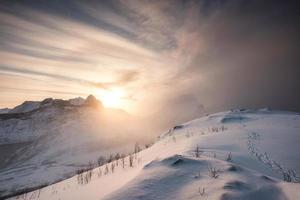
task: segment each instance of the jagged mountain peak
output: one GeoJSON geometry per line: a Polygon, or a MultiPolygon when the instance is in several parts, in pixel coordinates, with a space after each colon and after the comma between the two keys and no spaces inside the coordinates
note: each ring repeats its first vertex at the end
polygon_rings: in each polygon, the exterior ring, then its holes
{"type": "Polygon", "coordinates": [[[95,96],[91,95],[89,95],[86,99],[83,104],[86,105],[92,106],[95,107],[103,107],[102,102],[97,99],[96,98],[95,96]]]}
{"type": "Polygon", "coordinates": [[[90,95],[85,99],[81,97],[77,97],[72,99],[65,100],[61,99],[47,98],[41,101],[24,101],[22,104],[18,105],[12,109],[6,110],[2,112],[4,113],[24,113],[33,111],[38,109],[56,105],[61,106],[88,106],[93,107],[102,108],[103,106],[102,102],[92,95],[90,95]]]}

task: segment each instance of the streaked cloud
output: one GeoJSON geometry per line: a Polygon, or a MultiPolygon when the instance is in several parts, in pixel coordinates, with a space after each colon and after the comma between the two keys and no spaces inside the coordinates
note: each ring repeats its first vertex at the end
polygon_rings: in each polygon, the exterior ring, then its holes
{"type": "MultiPolygon", "coordinates": [[[[165,105],[169,100],[178,96],[189,96],[185,99],[196,99],[210,110],[228,109],[233,106],[247,106],[258,107],[266,105],[291,109],[300,109],[297,103],[300,95],[295,95],[292,101],[285,104],[282,96],[293,96],[293,91],[298,88],[299,83],[295,76],[299,71],[299,60],[297,55],[299,51],[298,38],[299,33],[297,9],[293,2],[279,3],[253,1],[249,2],[243,1],[169,1],[118,0],[114,1],[70,1],[56,2],[34,0],[22,3],[4,0],[0,8],[0,89],[6,92],[0,94],[0,98],[14,99],[17,91],[23,90],[30,91],[31,97],[25,96],[19,97],[20,101],[27,99],[45,98],[55,93],[58,97],[67,98],[78,94],[82,96],[117,88],[125,92],[122,99],[128,103],[130,108],[146,113],[150,107],[165,105]],[[278,82],[282,83],[283,91],[274,89],[278,82]],[[282,81],[280,74],[286,74],[289,81],[282,81]],[[273,101],[275,95],[279,101],[273,101]]],[[[15,102],[10,104],[5,101],[1,106],[12,106],[15,102]]]]}

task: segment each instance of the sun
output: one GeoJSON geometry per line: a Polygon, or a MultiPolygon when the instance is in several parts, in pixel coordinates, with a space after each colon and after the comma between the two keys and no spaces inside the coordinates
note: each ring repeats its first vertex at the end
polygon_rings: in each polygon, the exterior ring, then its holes
{"type": "Polygon", "coordinates": [[[110,89],[112,90],[103,91],[102,90],[99,96],[105,108],[106,107],[121,108],[123,107],[123,103],[122,98],[123,94],[122,90],[114,89],[110,89]]]}

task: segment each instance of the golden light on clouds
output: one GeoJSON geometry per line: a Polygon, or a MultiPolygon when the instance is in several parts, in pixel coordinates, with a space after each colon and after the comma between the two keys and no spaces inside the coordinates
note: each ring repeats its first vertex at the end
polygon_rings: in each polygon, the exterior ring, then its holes
{"type": "MultiPolygon", "coordinates": [[[[281,69],[284,65],[290,80],[297,80],[295,69],[298,64],[298,45],[293,41],[298,40],[298,26],[292,25],[291,20],[284,21],[279,11],[275,21],[271,7],[268,13],[263,9],[253,10],[254,16],[247,12],[240,12],[244,5],[231,2],[217,3],[213,1],[207,5],[201,1],[141,1],[137,0],[125,1],[115,1],[82,1],[53,3],[48,1],[9,3],[9,1],[0,5],[0,107],[12,107],[26,100],[41,100],[48,97],[68,99],[79,96],[84,97],[93,94],[103,101],[104,106],[125,109],[130,112],[149,112],[161,105],[166,105],[170,99],[185,96],[195,98],[208,107],[213,107],[227,105],[230,109],[234,102],[242,102],[246,105],[251,101],[243,93],[251,87],[257,99],[253,104],[259,104],[261,98],[267,101],[273,96],[272,91],[279,91],[274,89],[264,90],[281,79],[280,70],[273,76],[267,76],[276,68],[281,69]],[[238,77],[243,77],[243,81],[236,83],[238,77]],[[281,48],[274,48],[274,43],[281,48]],[[258,79],[253,83],[253,76],[258,79]]],[[[284,81],[286,92],[293,94],[297,83],[284,81]]],[[[252,8],[266,6],[255,1],[252,8]]],[[[291,18],[296,13],[286,12],[291,18]]],[[[277,97],[285,97],[278,94],[277,97]]]]}
{"type": "MultiPolygon", "coordinates": [[[[158,96],[164,85],[163,81],[170,78],[179,70],[178,66],[181,66],[180,55],[174,54],[175,48],[171,52],[165,51],[156,51],[143,45],[141,39],[131,40],[121,35],[90,24],[28,9],[24,9],[26,13],[26,17],[5,13],[0,13],[1,21],[8,36],[19,42],[4,42],[7,48],[0,49],[1,64],[0,69],[1,76],[6,75],[14,76],[13,80],[9,78],[5,83],[5,88],[11,88],[13,93],[19,93],[22,88],[29,88],[33,92],[27,96],[23,96],[23,100],[40,100],[49,96],[65,98],[72,98],[78,96],[86,96],[93,94],[103,101],[104,106],[121,108],[130,111],[137,110],[139,102],[146,98],[157,99],[150,94],[153,89],[158,96]]],[[[144,39],[155,40],[157,44],[162,41],[155,39],[160,33],[149,33],[143,30],[137,30],[144,39]]],[[[13,100],[10,104],[0,102],[5,106],[12,106],[17,103],[13,100]]],[[[168,21],[158,20],[153,23],[159,22],[160,27],[168,21]]],[[[151,16],[149,12],[146,16],[151,16]]],[[[111,24],[116,23],[112,20],[111,24]]]]}

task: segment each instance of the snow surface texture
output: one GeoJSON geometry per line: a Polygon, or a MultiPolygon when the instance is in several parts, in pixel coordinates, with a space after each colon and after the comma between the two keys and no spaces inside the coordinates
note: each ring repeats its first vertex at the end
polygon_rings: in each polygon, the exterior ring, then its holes
{"type": "Polygon", "coordinates": [[[166,199],[184,200],[189,199],[235,200],[239,199],[272,200],[300,200],[300,192],[299,176],[300,172],[300,155],[299,151],[300,133],[300,114],[284,112],[273,112],[266,110],[252,111],[246,110],[244,111],[230,111],[207,116],[176,127],[161,136],[155,144],[131,157],[134,166],[130,167],[130,157],[124,158],[124,167],[121,159],[110,163],[41,189],[15,197],[10,199],[43,199],[50,200],[67,199],[72,200],[76,199],[137,200],[143,199],[147,200],[166,199]]]}

